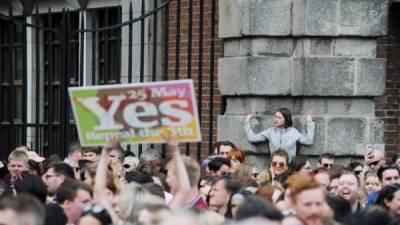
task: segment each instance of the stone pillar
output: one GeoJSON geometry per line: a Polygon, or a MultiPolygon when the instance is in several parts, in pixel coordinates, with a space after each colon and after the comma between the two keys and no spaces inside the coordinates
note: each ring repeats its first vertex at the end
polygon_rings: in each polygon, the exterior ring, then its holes
{"type": "Polygon", "coordinates": [[[280,107],[287,107],[293,112],[294,127],[305,133],[304,116],[311,114],[316,122],[316,133],[313,145],[300,147],[300,154],[314,156],[327,152],[340,156],[363,155],[365,145],[371,143],[383,148],[383,121],[375,118],[373,97],[383,95],[385,90],[386,60],[376,58],[376,38],[387,34],[389,0],[219,0],[219,35],[224,41],[224,57],[219,59],[219,82],[221,94],[227,98],[227,110],[218,120],[218,140],[232,140],[239,146],[249,151],[259,159],[258,155],[268,155],[268,144],[253,145],[248,142],[243,129],[245,113],[250,112],[257,116],[251,121],[254,130],[259,131],[270,127],[274,110],[280,107]]]}

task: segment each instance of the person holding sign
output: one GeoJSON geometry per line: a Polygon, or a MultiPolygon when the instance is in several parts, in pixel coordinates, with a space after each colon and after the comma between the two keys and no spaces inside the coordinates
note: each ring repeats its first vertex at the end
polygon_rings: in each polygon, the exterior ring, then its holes
{"type": "Polygon", "coordinates": [[[286,108],[280,108],[275,111],[273,118],[273,127],[267,129],[257,134],[253,131],[250,124],[250,120],[253,116],[250,114],[246,115],[244,129],[247,135],[248,139],[251,143],[257,143],[262,142],[269,141],[269,146],[271,153],[279,149],[283,149],[287,151],[289,155],[289,161],[295,157],[296,153],[296,147],[297,143],[308,145],[313,144],[314,133],[315,129],[315,124],[312,120],[312,116],[308,115],[305,120],[307,125],[307,135],[302,135],[297,129],[293,127],[291,112],[286,108]]]}

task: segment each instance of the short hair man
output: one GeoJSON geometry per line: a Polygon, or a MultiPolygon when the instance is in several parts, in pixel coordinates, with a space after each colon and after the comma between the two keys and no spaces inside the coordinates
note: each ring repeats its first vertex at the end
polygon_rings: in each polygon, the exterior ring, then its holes
{"type": "MultiPolygon", "coordinates": [[[[396,183],[400,183],[400,178],[399,173],[400,175],[400,170],[397,164],[384,164],[380,166],[379,166],[377,173],[379,181],[382,185],[382,187],[396,183]]],[[[367,206],[373,205],[375,202],[378,196],[379,192],[375,191],[377,192],[372,192],[368,195],[367,206]]]]}
{"type": "Polygon", "coordinates": [[[328,189],[330,194],[334,195],[338,195],[337,191],[338,189],[339,183],[339,179],[344,170],[344,167],[340,165],[334,165],[329,171],[330,183],[328,189]]]}
{"type": "Polygon", "coordinates": [[[101,149],[97,147],[88,147],[86,148],[82,148],[82,152],[83,156],[82,158],[90,161],[95,162],[97,163],[100,159],[101,149]]]}
{"type": "Polygon", "coordinates": [[[237,148],[235,144],[229,141],[218,141],[220,142],[216,142],[213,146],[214,154],[216,154],[223,158],[227,158],[227,154],[233,149],[235,149],[237,148]]]}
{"type": "Polygon", "coordinates": [[[78,161],[82,159],[82,155],[80,143],[77,141],[72,141],[69,145],[68,150],[68,154],[66,158],[64,159],[64,163],[68,164],[69,165],[73,168],[79,168],[78,161]]]}
{"type": "Polygon", "coordinates": [[[48,194],[49,198],[50,197],[49,201],[52,201],[54,196],[56,193],[58,188],[63,184],[66,179],[74,179],[74,172],[72,168],[68,165],[64,163],[58,163],[51,166],[42,177],[43,180],[46,185],[48,194]]]}
{"type": "Polygon", "coordinates": [[[334,164],[334,161],[335,159],[333,154],[327,153],[323,153],[319,158],[318,163],[317,161],[317,166],[318,170],[320,168],[330,169],[334,164]]]}
{"type": "Polygon", "coordinates": [[[322,224],[323,217],[324,207],[326,203],[324,193],[317,181],[313,178],[308,176],[302,175],[295,175],[289,179],[294,180],[290,186],[290,199],[292,203],[293,207],[297,214],[299,220],[305,225],[318,225],[322,224]]]}
{"type": "Polygon", "coordinates": [[[209,162],[208,165],[210,173],[210,176],[221,176],[225,174],[229,173],[230,168],[231,164],[229,160],[225,158],[217,157],[209,162]]]}
{"type": "MultiPolygon", "coordinates": [[[[201,196],[199,192],[198,185],[201,176],[199,163],[194,158],[186,156],[181,156],[188,175],[190,186],[190,190],[189,194],[187,198],[187,203],[186,207],[194,208],[199,209],[207,209],[207,204],[201,196]]],[[[172,194],[175,194],[178,188],[177,176],[178,176],[176,169],[175,163],[173,158],[167,165],[168,170],[167,175],[165,180],[169,187],[172,194]]]]}
{"type": "Polygon", "coordinates": [[[377,173],[379,180],[382,184],[382,186],[391,185],[391,184],[400,183],[400,174],[399,167],[398,165],[393,163],[394,164],[385,164],[381,166],[377,172],[377,173]]]}
{"type": "Polygon", "coordinates": [[[30,195],[24,194],[20,194],[15,197],[8,197],[0,199],[0,224],[9,225],[44,225],[45,211],[44,206],[40,203],[38,199],[30,195]]]}
{"type": "Polygon", "coordinates": [[[209,204],[211,208],[219,214],[224,216],[227,210],[227,205],[231,194],[236,192],[240,190],[240,183],[233,178],[229,177],[220,177],[213,187],[210,193],[210,199],[209,204]]]}
{"type": "Polygon", "coordinates": [[[271,156],[271,160],[270,169],[272,177],[276,177],[276,176],[281,174],[288,170],[289,157],[288,154],[286,151],[282,149],[277,149],[279,150],[274,151],[271,156]]]}
{"type": "Polygon", "coordinates": [[[86,205],[91,204],[92,200],[91,197],[92,191],[90,187],[86,184],[82,182],[74,180],[68,179],[58,188],[56,196],[57,196],[57,202],[61,205],[64,210],[65,215],[67,216],[68,224],[76,224],[79,220],[82,214],[82,210],[86,205]]]}
{"type": "Polygon", "coordinates": [[[339,179],[338,194],[340,196],[347,200],[350,204],[352,208],[352,213],[359,212],[361,209],[361,205],[359,201],[358,195],[359,191],[359,182],[357,176],[353,173],[348,171],[344,171],[346,172],[343,172],[339,179]]]}
{"type": "Polygon", "coordinates": [[[13,151],[9,154],[7,168],[8,168],[10,175],[10,182],[12,182],[16,179],[21,176],[21,174],[28,171],[29,170],[29,166],[28,162],[29,160],[28,156],[25,152],[21,151],[13,151]]]}

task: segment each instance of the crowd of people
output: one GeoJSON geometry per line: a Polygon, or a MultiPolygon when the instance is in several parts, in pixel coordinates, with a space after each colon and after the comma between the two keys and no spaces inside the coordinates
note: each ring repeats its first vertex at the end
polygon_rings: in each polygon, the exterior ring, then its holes
{"type": "Polygon", "coordinates": [[[182,154],[178,143],[166,138],[167,158],[162,158],[156,150],[145,151],[139,156],[123,149],[118,142],[112,142],[102,147],[81,147],[78,142],[70,143],[67,156],[63,161],[57,154],[43,158],[25,146],[20,146],[10,153],[6,162],[0,166],[0,225],[120,225],[220,225],[224,224],[251,225],[394,225],[400,224],[400,154],[395,155],[390,161],[385,155],[383,150],[368,146],[362,159],[354,159],[347,165],[337,160],[334,155],[327,153],[320,155],[317,162],[304,156],[296,155],[296,143],[312,144],[315,127],[310,116],[306,118],[307,134],[303,135],[293,127],[290,111],[286,109],[278,109],[275,113],[272,127],[258,134],[253,132],[250,123],[252,116],[248,115],[244,123],[244,128],[251,142],[269,141],[271,156],[264,168],[258,168],[246,159],[246,152],[230,141],[220,141],[214,144],[213,154],[198,162],[195,158],[182,154]]]}

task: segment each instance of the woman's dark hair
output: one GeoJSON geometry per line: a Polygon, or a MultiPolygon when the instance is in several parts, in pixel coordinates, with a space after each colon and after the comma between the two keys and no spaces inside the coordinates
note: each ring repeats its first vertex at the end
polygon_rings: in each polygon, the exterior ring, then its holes
{"type": "Polygon", "coordinates": [[[285,128],[292,127],[293,125],[292,116],[290,110],[286,108],[280,108],[276,110],[275,113],[278,112],[280,112],[283,116],[285,120],[285,128]]]}
{"type": "Polygon", "coordinates": [[[208,166],[211,172],[212,171],[216,172],[224,165],[225,165],[229,167],[230,167],[231,163],[228,159],[219,157],[218,157],[214,159],[208,163],[208,166]]]}
{"type": "Polygon", "coordinates": [[[50,203],[45,205],[45,221],[44,225],[54,225],[54,224],[56,220],[57,224],[67,224],[68,221],[63,209],[59,204],[54,203],[50,203]]]}
{"type": "Polygon", "coordinates": [[[237,212],[236,219],[239,220],[246,219],[252,217],[261,217],[276,221],[280,221],[284,218],[282,214],[272,203],[267,201],[260,197],[253,195],[248,195],[240,205],[237,212]]]}
{"type": "Polygon", "coordinates": [[[332,210],[334,213],[334,217],[335,221],[339,222],[343,222],[344,218],[351,214],[352,211],[350,203],[342,197],[340,196],[336,196],[329,194],[328,193],[325,197],[325,199],[328,205],[332,210]]]}
{"type": "Polygon", "coordinates": [[[295,156],[292,160],[289,165],[289,173],[292,174],[300,171],[305,164],[307,163],[308,159],[306,157],[302,156],[295,156]]]}
{"type": "Polygon", "coordinates": [[[349,167],[352,171],[359,166],[364,166],[359,162],[351,162],[349,165],[349,167]]]}
{"type": "Polygon", "coordinates": [[[43,181],[40,176],[27,173],[22,176],[22,178],[16,180],[13,184],[15,191],[19,194],[24,193],[29,194],[34,196],[43,203],[45,203],[46,202],[47,190],[45,183],[43,181]]]}
{"type": "Polygon", "coordinates": [[[399,184],[395,183],[397,184],[392,184],[384,186],[379,193],[377,198],[375,202],[375,204],[380,206],[386,209],[388,209],[387,204],[386,206],[385,200],[392,201],[396,192],[400,190],[400,184],[399,184]]]}
{"type": "Polygon", "coordinates": [[[233,149],[234,149],[238,148],[236,146],[233,142],[225,140],[226,141],[219,141],[213,144],[212,148],[213,152],[216,148],[217,150],[217,154],[220,154],[220,148],[223,144],[225,146],[229,146],[233,149]]]}
{"type": "Polygon", "coordinates": [[[231,193],[227,204],[227,209],[225,214],[225,218],[232,219],[233,219],[232,208],[232,202],[233,196],[235,196],[243,198],[242,201],[243,202],[245,197],[251,194],[250,192],[246,191],[239,191],[237,192],[231,193]]]}

